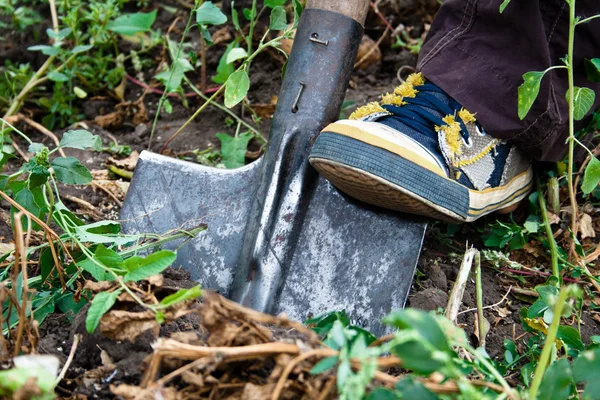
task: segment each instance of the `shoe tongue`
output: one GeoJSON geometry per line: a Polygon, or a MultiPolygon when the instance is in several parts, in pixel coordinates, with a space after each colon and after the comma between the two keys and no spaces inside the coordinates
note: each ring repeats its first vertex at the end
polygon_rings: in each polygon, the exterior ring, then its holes
{"type": "MultiPolygon", "coordinates": [[[[384,124],[398,131],[420,143],[424,147],[435,157],[440,161],[440,164],[446,166],[446,161],[439,146],[439,141],[438,134],[435,130],[435,126],[432,124],[425,129],[417,129],[410,122],[406,123],[408,117],[397,115],[390,115],[378,118],[377,122],[384,124]]],[[[445,105],[453,109],[459,109],[460,105],[453,99],[445,93],[436,91],[428,91],[428,95],[432,96],[445,105]]],[[[436,108],[432,107],[418,106],[414,105],[406,105],[401,107],[418,107],[427,112],[440,119],[444,118],[446,115],[436,108]]]]}

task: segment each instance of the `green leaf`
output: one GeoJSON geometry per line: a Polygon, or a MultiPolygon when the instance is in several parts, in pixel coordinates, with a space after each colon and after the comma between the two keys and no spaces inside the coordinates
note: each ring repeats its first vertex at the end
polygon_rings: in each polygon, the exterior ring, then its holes
{"type": "Polygon", "coordinates": [[[139,281],[154,275],[160,274],[176,260],[176,253],[168,250],[163,250],[153,253],[146,257],[133,256],[125,261],[125,266],[129,272],[124,277],[124,282],[135,281],[139,281]]]}
{"type": "Polygon", "coordinates": [[[279,6],[283,6],[285,4],[286,0],[266,0],[264,1],[264,5],[265,7],[274,8],[279,6]]]}
{"type": "Polygon", "coordinates": [[[600,58],[594,58],[592,59],[585,59],[584,63],[587,79],[593,82],[600,82],[600,58]]]}
{"type": "Polygon", "coordinates": [[[504,0],[502,4],[500,6],[500,13],[503,13],[506,8],[509,4],[511,0],[504,0]]]}
{"type": "Polygon", "coordinates": [[[37,165],[33,168],[30,174],[29,179],[29,187],[32,188],[38,187],[46,183],[50,175],[50,171],[46,167],[37,165]]]}
{"type": "Polygon", "coordinates": [[[82,99],[87,97],[87,92],[84,91],[84,90],[77,86],[73,87],[73,92],[78,98],[82,99]]]}
{"type": "Polygon", "coordinates": [[[215,5],[210,1],[206,1],[200,6],[196,12],[196,22],[200,25],[219,25],[227,22],[227,16],[215,5]]]}
{"type": "Polygon", "coordinates": [[[251,133],[244,133],[234,137],[223,133],[219,133],[215,135],[221,142],[221,149],[222,161],[225,166],[230,169],[239,168],[245,165],[245,158],[248,145],[253,136],[251,133]]]}
{"type": "Polygon", "coordinates": [[[66,184],[84,185],[89,183],[94,179],[87,168],[83,165],[74,157],[59,157],[54,159],[51,165],[58,180],[66,184]]]}
{"type": "Polygon", "coordinates": [[[320,361],[310,370],[310,374],[315,375],[320,374],[329,370],[337,365],[339,358],[340,357],[334,356],[333,357],[329,357],[325,358],[320,361]]]}
{"type": "Polygon", "coordinates": [[[32,46],[27,49],[30,51],[41,51],[43,55],[54,56],[59,55],[60,49],[57,47],[45,45],[35,45],[37,46],[32,46]]]}
{"type": "Polygon", "coordinates": [[[245,70],[241,70],[233,73],[229,77],[226,83],[225,94],[225,105],[229,108],[233,107],[242,101],[247,94],[249,90],[250,86],[250,80],[248,75],[245,70]]]}
{"type": "Polygon", "coordinates": [[[411,370],[418,374],[427,375],[439,370],[444,367],[446,361],[433,357],[434,353],[430,347],[426,345],[423,340],[411,339],[413,340],[407,340],[395,346],[391,350],[391,352],[399,357],[403,360],[403,368],[411,370]]]}
{"type": "Polygon", "coordinates": [[[86,130],[80,129],[76,130],[70,130],[64,133],[62,138],[60,142],[60,147],[65,148],[72,148],[84,150],[90,148],[91,148],[97,151],[102,151],[102,142],[100,137],[86,130]]]}
{"type": "Polygon", "coordinates": [[[68,76],[60,72],[55,71],[51,71],[51,72],[47,74],[47,78],[52,81],[57,82],[65,82],[69,80],[68,76]]]}
{"type": "Polygon", "coordinates": [[[43,144],[34,142],[34,143],[31,144],[28,149],[29,152],[32,153],[36,154],[42,151],[45,147],[43,144]]]}
{"type": "Polygon", "coordinates": [[[545,71],[540,72],[536,71],[528,72],[523,75],[524,83],[518,87],[518,116],[522,121],[528,113],[537,97],[540,89],[541,81],[545,73],[545,71]]]}
{"type": "Polygon", "coordinates": [[[285,30],[287,27],[287,17],[285,9],[281,6],[276,6],[272,11],[270,17],[270,24],[269,29],[278,31],[281,30],[285,30]]]}
{"type": "MultiPolygon", "coordinates": [[[[34,188],[23,188],[14,195],[14,200],[20,205],[37,217],[43,219],[47,211],[47,207],[43,198],[43,194],[40,187],[34,188]]],[[[24,229],[27,229],[28,222],[26,217],[22,217],[22,222],[24,229]]],[[[32,227],[36,230],[41,228],[31,220],[32,227]]],[[[11,210],[11,217],[14,217],[14,213],[16,212],[16,208],[12,207],[11,210]]]]}
{"type": "Polygon", "coordinates": [[[528,233],[538,233],[540,225],[541,222],[539,217],[535,215],[529,215],[526,221],[525,221],[523,225],[525,229],[526,229],[528,233]]]}
{"type": "Polygon", "coordinates": [[[366,399],[367,400],[397,400],[402,398],[397,394],[389,389],[381,387],[378,387],[370,392],[366,399]]]}
{"type": "Polygon", "coordinates": [[[117,234],[121,232],[121,226],[119,222],[113,221],[101,221],[89,224],[82,228],[87,232],[95,234],[117,234]]]}
{"type": "MultiPolygon", "coordinates": [[[[114,251],[105,247],[104,245],[100,244],[94,253],[94,259],[103,265],[107,268],[112,270],[119,275],[123,275],[126,271],[124,268],[124,262],[121,256],[114,251]]],[[[87,258],[82,261],[78,262],[77,265],[89,273],[98,281],[114,281],[114,275],[97,265],[93,260],[87,258]]]]}
{"type": "Polygon", "coordinates": [[[93,48],[93,46],[91,45],[81,45],[73,48],[71,51],[72,54],[78,54],[83,53],[93,48]]]}
{"type": "Polygon", "coordinates": [[[217,67],[217,75],[212,78],[213,82],[220,84],[224,84],[232,73],[235,72],[235,68],[232,64],[227,62],[228,54],[239,44],[239,38],[229,44],[221,58],[217,67]]]}
{"type": "Polygon", "coordinates": [[[184,77],[185,72],[191,71],[194,69],[188,60],[184,58],[180,58],[175,60],[171,66],[170,70],[161,72],[154,77],[161,81],[165,86],[166,91],[170,93],[176,92],[181,86],[181,83],[184,77]]]}
{"type": "MultiPolygon", "coordinates": [[[[591,109],[595,101],[595,92],[591,89],[584,87],[574,87],[574,98],[573,96],[574,111],[573,118],[578,121],[584,118],[591,109]]],[[[570,90],[568,90],[566,95],[567,103],[569,100],[570,90]]]]}
{"type": "Polygon", "coordinates": [[[301,16],[303,12],[304,8],[301,3],[297,0],[293,0],[294,15],[293,28],[297,28],[300,21],[301,16]]]}
{"type": "Polygon", "coordinates": [[[67,37],[72,31],[72,29],[70,28],[66,28],[62,29],[57,32],[56,32],[52,29],[48,28],[46,31],[47,35],[51,38],[56,40],[54,41],[61,41],[67,37]]]}
{"type": "Polygon", "coordinates": [[[232,22],[236,30],[241,31],[241,28],[239,22],[239,16],[237,10],[233,6],[231,10],[232,14],[232,22]]]}
{"type": "Polygon", "coordinates": [[[175,293],[164,298],[160,303],[160,305],[167,307],[189,300],[199,297],[203,294],[202,293],[200,285],[194,287],[189,289],[180,289],[175,293]]]}
{"type": "Polygon", "coordinates": [[[123,15],[117,18],[106,26],[107,29],[113,32],[127,36],[131,36],[137,33],[149,31],[155,21],[157,14],[157,9],[149,13],[136,13],[123,15]]]}
{"type": "Polygon", "coordinates": [[[569,355],[576,356],[579,351],[583,351],[585,349],[578,331],[572,327],[565,325],[560,325],[557,330],[556,338],[563,341],[565,345],[569,348],[569,355]]]}
{"type": "Polygon", "coordinates": [[[229,65],[230,64],[238,60],[248,57],[247,51],[246,50],[242,48],[236,47],[237,48],[232,48],[228,53],[226,61],[229,65]]]}
{"type": "Polygon", "coordinates": [[[557,361],[550,366],[544,375],[540,388],[538,398],[546,400],[566,400],[574,392],[575,388],[571,371],[568,359],[562,358],[557,361]]]}
{"type": "Polygon", "coordinates": [[[588,164],[585,169],[582,184],[582,191],[586,194],[590,193],[597,187],[600,182],[600,160],[593,156],[588,164]]]}
{"type": "Polygon", "coordinates": [[[395,388],[397,392],[401,393],[403,399],[435,400],[439,398],[424,386],[423,384],[410,377],[406,378],[401,380],[396,384],[395,388]]]}
{"type": "Polygon", "coordinates": [[[120,293],[121,293],[122,289],[120,289],[110,293],[106,292],[101,292],[96,295],[93,299],[86,318],[86,326],[87,332],[91,334],[94,333],[99,323],[102,316],[111,309],[120,293]]]}
{"type": "Polygon", "coordinates": [[[56,305],[60,310],[60,311],[66,315],[68,319],[71,324],[76,314],[89,302],[81,296],[78,303],[73,298],[73,293],[68,292],[60,296],[56,301],[56,305]]]}
{"type": "Polygon", "coordinates": [[[16,368],[0,371],[0,395],[4,398],[18,398],[13,395],[29,382],[35,382],[35,387],[40,391],[39,395],[32,396],[33,399],[51,399],[55,398],[54,390],[56,385],[56,377],[42,365],[25,368],[16,368]]]}
{"type": "Polygon", "coordinates": [[[414,309],[407,309],[402,311],[392,313],[384,319],[384,323],[399,328],[401,332],[407,335],[405,339],[393,347],[391,351],[403,360],[403,367],[414,371],[419,374],[428,375],[443,368],[449,358],[451,351],[448,341],[436,319],[431,315],[423,311],[414,309]]]}
{"type": "Polygon", "coordinates": [[[394,312],[384,318],[384,323],[402,330],[415,330],[429,343],[438,350],[446,352],[451,351],[447,339],[435,318],[428,313],[421,310],[413,309],[405,309],[405,310],[394,312]]]}
{"type": "Polygon", "coordinates": [[[597,349],[583,353],[573,362],[573,375],[575,383],[585,383],[584,399],[600,399],[600,381],[598,378],[600,375],[600,349],[597,349]]]}

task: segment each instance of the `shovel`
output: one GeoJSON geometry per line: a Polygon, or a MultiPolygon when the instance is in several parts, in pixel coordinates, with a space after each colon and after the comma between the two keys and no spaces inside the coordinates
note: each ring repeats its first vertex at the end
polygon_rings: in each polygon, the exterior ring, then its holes
{"type": "MultiPolygon", "coordinates": [[[[227,170],[206,167],[147,152],[141,154],[122,212],[124,230],[129,233],[155,232],[160,233],[175,229],[187,229],[202,222],[208,225],[208,229],[179,248],[175,267],[182,267],[206,289],[212,289],[242,304],[263,312],[286,315],[301,320],[330,311],[346,310],[353,322],[379,335],[386,331],[379,320],[392,310],[403,307],[410,289],[426,228],[423,220],[370,206],[346,196],[317,174],[307,161],[312,144],[323,128],[338,118],[362,36],[369,0],[309,0],[300,21],[273,120],[268,149],[260,159],[242,168],[227,170]]],[[[174,249],[182,243],[170,243],[174,249]]]]}

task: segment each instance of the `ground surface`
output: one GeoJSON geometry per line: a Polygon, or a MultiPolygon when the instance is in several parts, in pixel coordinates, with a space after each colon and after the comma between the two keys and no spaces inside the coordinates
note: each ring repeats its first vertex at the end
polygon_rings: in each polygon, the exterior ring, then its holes
{"type": "MultiPolygon", "coordinates": [[[[51,315],[40,328],[39,352],[58,355],[64,361],[68,355],[76,332],[84,335],[66,379],[59,387],[58,394],[67,398],[111,398],[116,395],[110,386],[122,384],[138,385],[148,367],[148,355],[152,353],[153,336],[145,333],[134,343],[112,340],[101,336],[84,334],[83,324],[86,308],[71,322],[62,314],[51,315]]],[[[447,235],[448,226],[439,223],[431,224],[427,232],[417,275],[410,294],[407,306],[430,310],[445,309],[467,243],[483,249],[481,231],[494,219],[488,219],[471,226],[462,227],[454,236],[447,235]]],[[[504,338],[517,338],[524,334],[518,311],[535,300],[531,288],[546,279],[541,275],[527,275],[527,285],[518,279],[524,275],[503,272],[489,263],[483,263],[484,305],[498,305],[485,310],[485,316],[491,326],[486,340],[488,353],[493,357],[502,357],[504,352],[504,338]],[[524,290],[513,290],[506,296],[510,287],[524,290]]],[[[90,220],[118,219],[120,206],[127,187],[127,181],[106,172],[109,157],[118,158],[106,153],[71,151],[102,179],[99,187],[64,187],[63,193],[68,205],[90,220]]],[[[79,124],[101,136],[105,145],[115,140],[122,145],[128,145],[138,152],[148,149],[151,124],[160,95],[150,92],[143,97],[147,116],[139,123],[135,123],[129,114],[120,123],[99,125],[97,118],[114,112],[117,101],[107,96],[99,96],[86,100],[82,107],[86,118],[79,124]]],[[[385,38],[380,42],[381,59],[369,68],[355,71],[346,98],[351,104],[346,112],[391,90],[398,84],[397,73],[402,66],[415,67],[417,56],[404,49],[391,47],[391,39],[385,38]]],[[[226,125],[227,114],[210,107],[172,143],[168,154],[191,158],[191,151],[218,147],[217,133],[224,132],[233,134],[235,129],[226,125]]],[[[250,104],[262,106],[268,110],[260,125],[261,132],[267,137],[270,123],[268,107],[279,92],[281,60],[266,52],[253,63],[252,88],[249,97],[250,104]]],[[[394,27],[401,23],[413,29],[410,36],[417,37],[424,33],[436,7],[427,1],[399,1],[397,8],[383,8],[382,12],[394,27]]],[[[180,127],[201,103],[192,96],[187,109],[174,98],[172,115],[161,114],[151,150],[159,151],[168,137],[180,127]]],[[[0,60],[9,59],[15,62],[31,62],[39,66],[42,59],[23,50],[36,43],[31,32],[17,33],[4,31],[0,34],[7,38],[0,46],[0,60]]],[[[193,314],[167,324],[160,329],[160,337],[171,337],[173,333],[193,332],[199,336],[208,334],[201,326],[199,315],[193,314]]],[[[513,254],[524,266],[535,268],[549,264],[546,255],[532,247],[513,254]]],[[[598,321],[591,312],[585,311],[582,317],[582,338],[585,343],[599,330],[598,321]]],[[[385,26],[373,12],[366,23],[366,33],[376,42],[384,32],[385,26]]],[[[176,288],[193,286],[184,273],[172,270],[164,276],[169,282],[162,285],[176,288]]],[[[468,284],[461,311],[475,308],[475,288],[472,281],[468,284]]],[[[459,322],[475,338],[474,313],[469,311],[459,315],[459,322]]],[[[224,48],[217,45],[208,58],[208,74],[212,77],[224,48]]],[[[126,100],[137,101],[145,89],[129,80],[126,89],[126,100]]],[[[236,386],[214,387],[210,398],[229,398],[236,386]]],[[[49,138],[22,124],[22,129],[36,141],[49,143],[49,138]]],[[[0,221],[0,240],[9,241],[12,235],[8,221],[0,221]]],[[[160,11],[158,22],[165,31],[173,20],[160,11]]],[[[513,217],[522,221],[527,214],[518,210],[513,217]]],[[[35,107],[25,108],[35,118],[35,107]]],[[[249,149],[256,151],[259,145],[253,144],[249,149]]],[[[293,339],[293,335],[286,332],[283,336],[293,339]]],[[[249,153],[248,161],[257,156],[249,153]]],[[[221,372],[221,378],[230,372],[221,372]]],[[[249,368],[245,363],[239,368],[249,368]]],[[[34,29],[46,28],[46,24],[34,29]]],[[[172,6],[181,7],[174,1],[172,6]]],[[[239,106],[234,112],[241,113],[239,106]]]]}

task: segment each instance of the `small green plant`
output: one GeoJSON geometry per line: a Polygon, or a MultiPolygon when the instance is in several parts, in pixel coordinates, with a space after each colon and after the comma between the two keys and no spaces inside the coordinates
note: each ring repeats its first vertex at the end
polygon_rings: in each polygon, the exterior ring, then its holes
{"type": "MultiPolygon", "coordinates": [[[[241,27],[239,13],[232,7],[232,22],[239,36],[230,43],[220,61],[213,82],[224,83],[173,135],[166,142],[163,147],[163,151],[169,146],[170,142],[182,132],[209,105],[217,105],[216,99],[224,91],[224,105],[229,109],[244,101],[250,88],[250,73],[252,62],[257,56],[269,48],[273,48],[288,56],[278,47],[283,38],[290,38],[299,21],[303,8],[299,1],[292,0],[294,12],[293,23],[288,26],[288,18],[284,7],[285,1],[278,0],[266,1],[262,10],[258,12],[256,0],[254,0],[251,8],[244,9],[243,16],[249,24],[247,32],[241,27]],[[270,10],[270,23],[269,28],[260,40],[256,49],[254,45],[254,34],[257,21],[265,10],[270,10]],[[270,32],[283,32],[274,38],[268,39],[270,32]]],[[[246,123],[234,114],[230,114],[239,122],[236,136],[220,135],[219,139],[224,147],[222,155],[224,165],[230,168],[234,168],[243,165],[241,154],[245,152],[252,137],[265,144],[265,141],[257,130],[246,123]],[[249,129],[248,133],[240,134],[239,124],[249,129]]],[[[196,20],[205,42],[204,46],[209,46],[213,43],[206,26],[224,24],[228,18],[211,2],[204,2],[193,10],[196,20]]],[[[166,86],[168,92],[177,91],[183,81],[189,84],[184,72],[191,70],[191,66],[184,68],[177,66],[186,63],[182,58],[181,54],[182,42],[177,49],[171,51],[173,62],[168,72],[158,78],[170,84],[166,86]]],[[[191,28],[191,15],[185,32],[191,28]]]]}
{"type": "Polygon", "coordinates": [[[99,292],[93,299],[88,314],[86,326],[91,333],[95,330],[102,315],[110,309],[120,293],[125,292],[136,302],[143,307],[154,312],[159,321],[164,321],[164,311],[175,304],[200,295],[199,288],[181,291],[164,299],[158,304],[146,303],[128,286],[128,282],[140,281],[161,273],[175,261],[176,253],[168,250],[150,251],[173,239],[193,236],[206,228],[202,227],[164,237],[157,235],[127,235],[120,233],[120,224],[113,221],[104,221],[87,224],[68,209],[61,199],[58,183],[73,185],[86,185],[92,181],[92,176],[86,167],[75,158],[55,155],[66,148],[102,150],[101,138],[84,130],[73,130],[65,132],[59,145],[53,151],[39,143],[34,143],[26,136],[3,120],[5,131],[7,126],[26,140],[34,157],[10,175],[0,175],[0,195],[11,204],[11,219],[15,229],[15,242],[20,243],[23,231],[39,231],[45,234],[48,241],[40,245],[28,247],[25,242],[15,246],[15,250],[2,255],[0,262],[5,262],[0,272],[0,281],[5,282],[15,291],[13,297],[3,298],[1,327],[4,335],[9,335],[13,328],[24,323],[23,318],[33,318],[41,323],[47,315],[57,308],[69,315],[73,315],[86,303],[80,280],[92,278],[99,282],[108,281],[117,284],[111,292],[99,292]],[[29,278],[27,268],[18,268],[33,259],[38,259],[38,275],[29,278]],[[23,305],[13,300],[24,298],[23,305]]]}
{"type": "MultiPolygon", "coordinates": [[[[84,118],[78,107],[78,100],[104,90],[115,91],[125,77],[124,63],[129,60],[138,59],[140,53],[145,52],[160,43],[159,37],[150,30],[156,16],[156,11],[149,13],[122,14],[123,1],[113,0],[104,1],[58,0],[57,5],[58,9],[63,15],[53,21],[54,28],[46,30],[49,44],[40,44],[29,47],[28,51],[38,51],[48,57],[43,65],[32,74],[30,65],[16,67],[8,63],[0,69],[0,107],[5,108],[4,118],[15,115],[34,93],[39,106],[47,112],[42,119],[43,124],[50,129],[67,126],[84,118]],[[128,56],[119,53],[117,43],[118,35],[135,36],[141,45],[141,50],[132,50],[128,56]]],[[[51,8],[56,3],[50,2],[51,8]]]]}
{"type": "MultiPolygon", "coordinates": [[[[573,54],[575,30],[577,26],[587,23],[600,16],[596,15],[582,19],[576,16],[576,0],[567,0],[569,11],[569,22],[568,51],[566,56],[562,59],[563,65],[552,66],[544,71],[532,71],[523,75],[524,82],[519,88],[518,114],[521,119],[525,118],[538,96],[542,79],[547,72],[557,69],[566,69],[568,74],[568,90],[565,94],[569,109],[569,137],[568,141],[569,147],[567,169],[567,181],[571,206],[573,211],[572,226],[572,232],[577,233],[577,225],[578,221],[577,214],[578,209],[573,177],[574,159],[574,146],[576,142],[590,153],[591,160],[586,168],[582,184],[583,193],[589,193],[600,183],[600,162],[589,149],[577,139],[573,122],[581,120],[590,112],[595,100],[595,93],[591,88],[574,86],[574,75],[573,54]]],[[[600,82],[600,58],[586,59],[586,70],[588,79],[593,82],[600,82]]],[[[501,12],[508,6],[510,0],[505,0],[500,8],[501,12]]]]}
{"type": "Polygon", "coordinates": [[[441,315],[410,309],[392,313],[383,320],[397,331],[377,341],[367,332],[352,325],[344,312],[329,313],[306,322],[322,337],[325,345],[336,351],[335,355],[323,357],[311,370],[311,374],[335,374],[340,399],[365,399],[373,400],[402,398],[419,399],[484,399],[491,398],[560,400],[570,398],[594,399],[600,397],[600,390],[593,377],[600,372],[600,350],[594,340],[586,347],[582,342],[578,330],[560,322],[576,314],[583,293],[576,285],[559,289],[552,283],[535,288],[541,297],[529,308],[521,311],[523,326],[530,336],[520,347],[510,339],[505,340],[504,360],[492,360],[483,348],[474,348],[469,344],[465,332],[441,315]],[[399,364],[406,372],[396,379],[387,375],[385,379],[377,376],[378,366],[399,364]],[[522,378],[519,385],[510,385],[503,376],[509,372],[522,378]],[[438,375],[434,381],[430,380],[434,373],[438,375]],[[583,392],[576,391],[576,387],[584,388],[583,392]],[[444,382],[443,386],[434,382],[444,382]]]}

